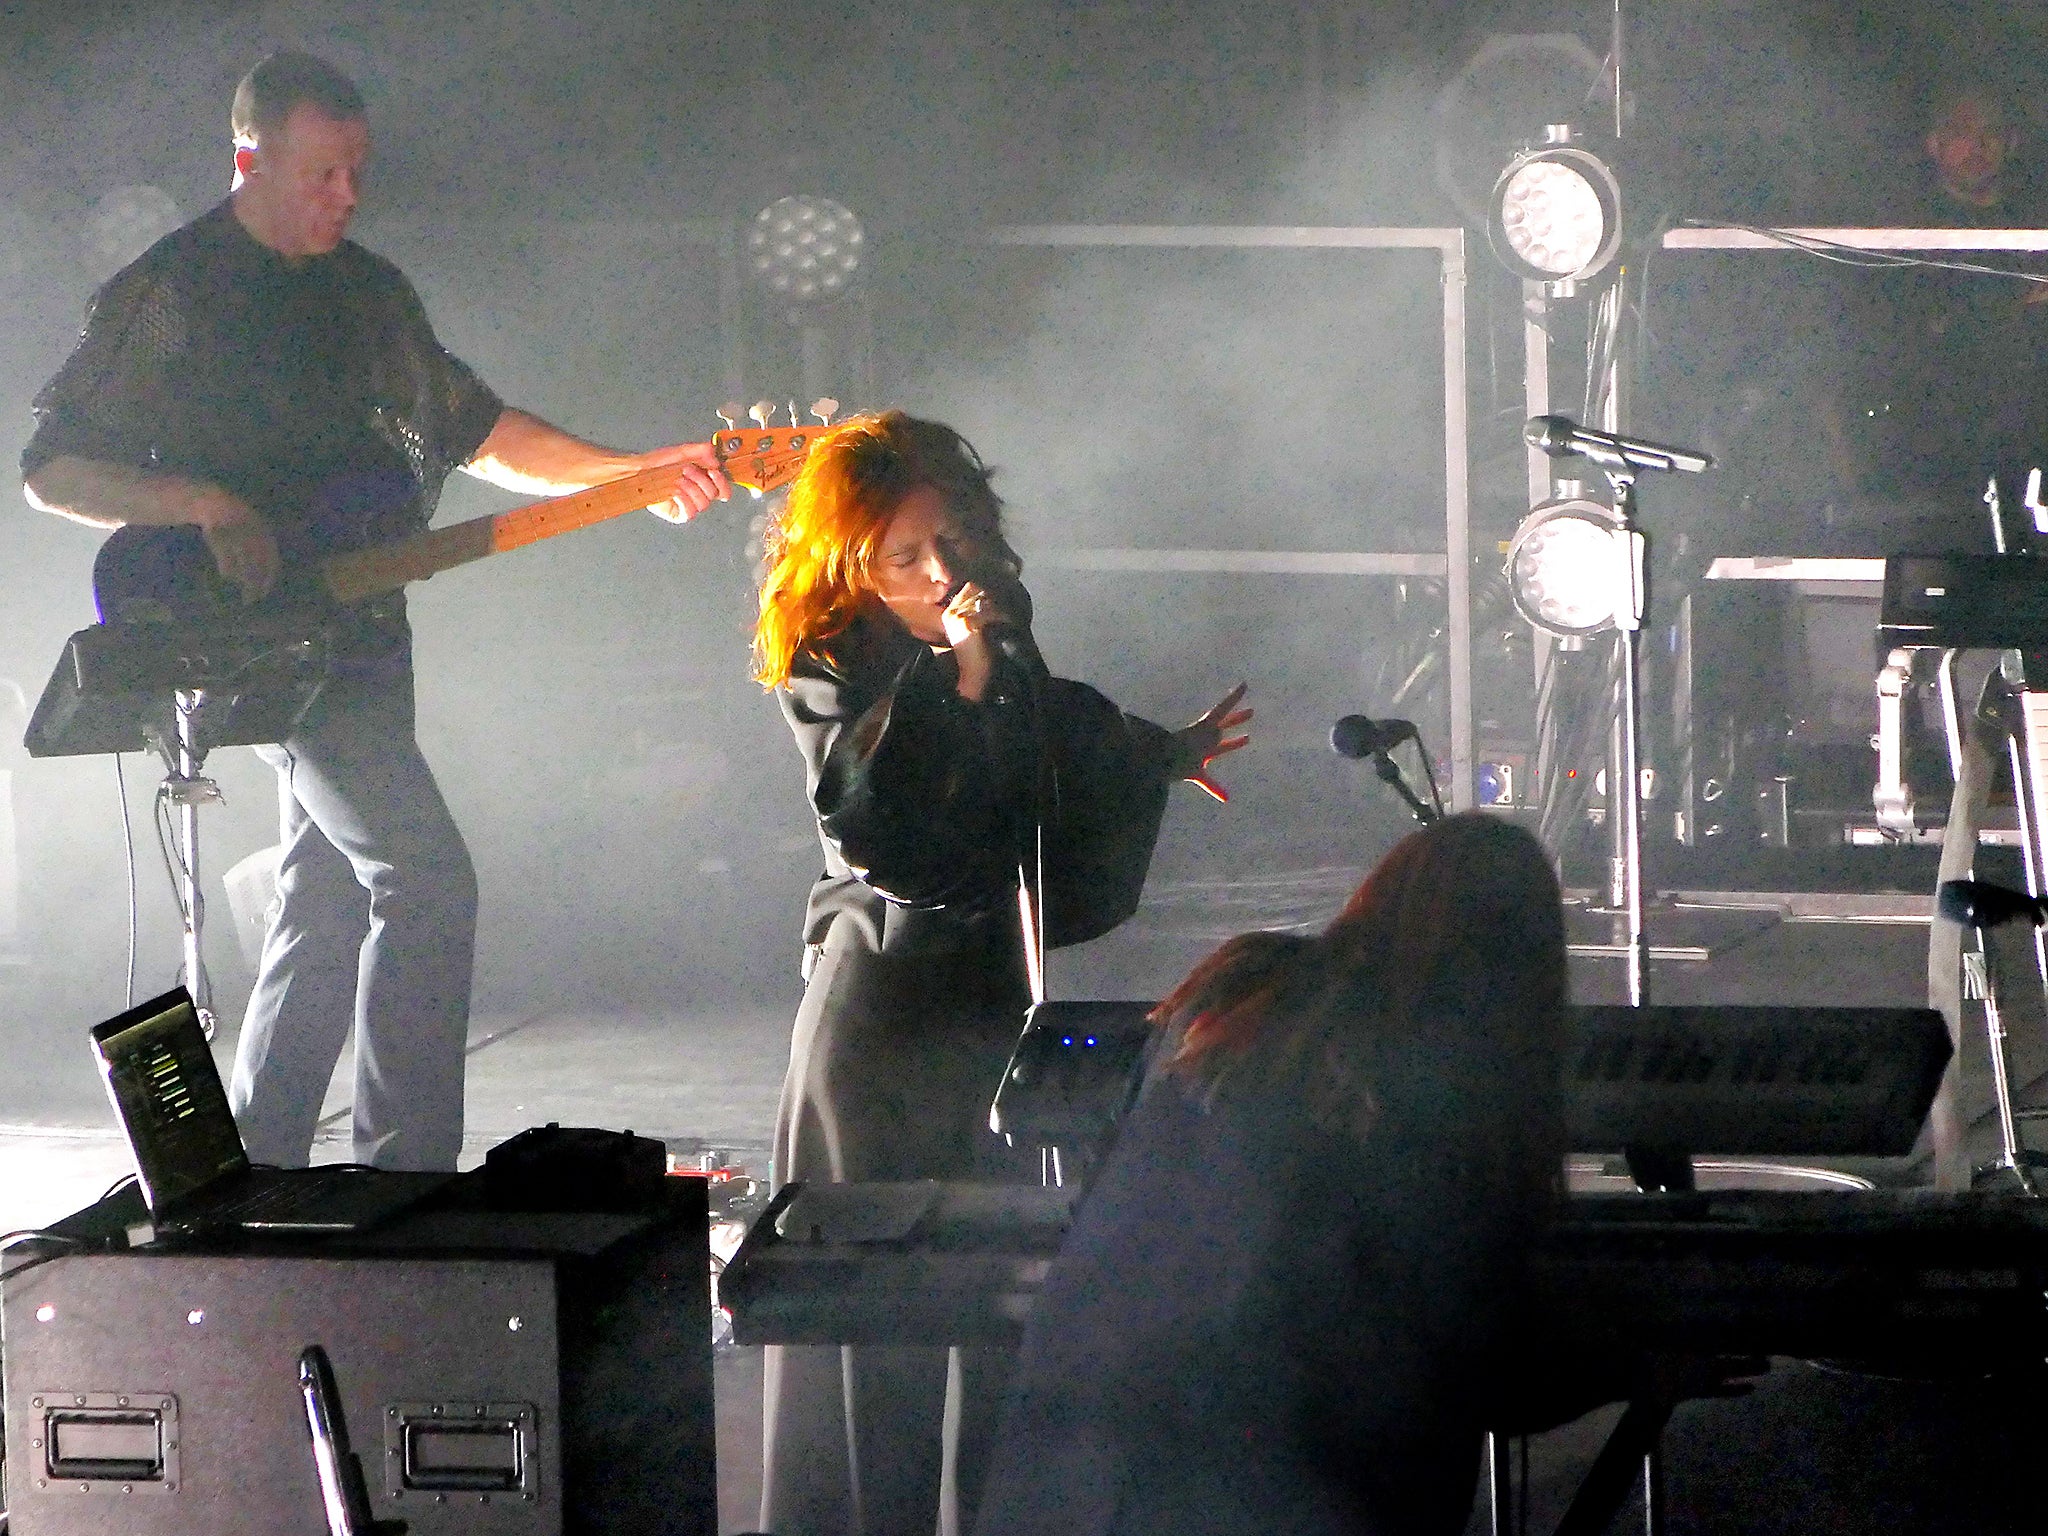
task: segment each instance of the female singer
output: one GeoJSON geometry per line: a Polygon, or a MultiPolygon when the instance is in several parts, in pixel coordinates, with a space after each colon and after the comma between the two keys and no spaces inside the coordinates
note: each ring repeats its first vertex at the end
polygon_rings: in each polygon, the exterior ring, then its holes
{"type": "Polygon", "coordinates": [[[1052,1270],[1027,1330],[1015,1389],[981,1507],[977,1536],[1247,1536],[1268,1532],[1455,1536],[1471,1510],[1495,1351],[1505,1340],[1522,1258],[1561,1181],[1563,1136],[1557,1092],[1566,962],[1558,887],[1539,843],[1505,821],[1470,813],[1445,820],[1399,843],[1322,935],[1248,934],[1228,942],[1160,1005],[1164,1051],[1052,1270]]]}
{"type": "MultiPolygon", "coordinates": [[[[1245,744],[1242,684],[1187,728],[1173,732],[1124,713],[1092,688],[1047,674],[1029,638],[1030,609],[985,465],[950,427],[895,412],[849,419],[821,435],[770,534],[755,645],[758,680],[774,690],[801,749],[827,870],[812,889],[805,926],[806,980],[775,1132],[774,1181],[1011,1178],[986,1116],[1029,1000],[1027,927],[1041,927],[1048,946],[1103,934],[1135,910],[1172,780],[1184,777],[1223,800],[1206,764],[1245,744]]],[[[779,1536],[963,1529],[969,1524],[1000,1399],[1002,1361],[973,1350],[770,1348],[767,1361],[763,1529],[779,1536]]]]}

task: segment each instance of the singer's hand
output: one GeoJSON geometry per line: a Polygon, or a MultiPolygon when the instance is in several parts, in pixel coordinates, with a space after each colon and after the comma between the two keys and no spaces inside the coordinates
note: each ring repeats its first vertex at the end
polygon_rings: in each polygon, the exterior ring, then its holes
{"type": "Polygon", "coordinates": [[[1239,682],[1216,705],[1174,735],[1174,754],[1171,771],[1221,802],[1228,802],[1228,792],[1207,774],[1208,765],[1217,758],[1245,747],[1249,740],[1249,733],[1232,736],[1227,733],[1252,721],[1253,709],[1239,707],[1247,691],[1247,684],[1239,682]]]}
{"type": "Polygon", "coordinates": [[[967,580],[954,594],[941,614],[941,625],[958,667],[957,694],[970,701],[978,702],[986,691],[993,667],[989,644],[984,633],[986,627],[1004,621],[1007,617],[988,593],[977,583],[967,580]]]}

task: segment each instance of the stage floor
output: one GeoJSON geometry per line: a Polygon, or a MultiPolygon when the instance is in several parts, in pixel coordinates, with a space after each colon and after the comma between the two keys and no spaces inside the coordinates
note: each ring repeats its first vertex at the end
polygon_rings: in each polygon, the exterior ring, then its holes
{"type": "MultiPolygon", "coordinates": [[[[504,1137],[543,1121],[622,1129],[660,1138],[687,1164],[706,1150],[765,1179],[771,1127],[787,1049],[788,1012],[764,1007],[693,1013],[548,1012],[479,1016],[472,1030],[465,1165],[504,1137]]],[[[1890,1384],[1850,1383],[1801,1367],[1779,1372],[1745,1402],[1694,1404],[1682,1409],[1672,1428],[1672,1530],[1801,1528],[1801,1520],[1773,1526],[1764,1511],[1819,1496],[1833,1518],[1841,1518],[1844,1476],[1853,1482],[1875,1475],[1866,1460],[1908,1401],[1916,1418],[1926,1392],[1890,1384]],[[1733,1450],[1770,1438],[1780,1469],[1769,1474],[1733,1450]],[[1743,1524],[1725,1523],[1729,1497],[1745,1511],[1743,1524]],[[1844,1455],[1854,1468],[1828,1469],[1844,1455]]],[[[0,1077],[0,1231],[39,1225],[90,1202],[129,1168],[85,1046],[86,1019],[61,1027],[14,1012],[0,1027],[0,1046],[11,1069],[0,1077]]],[[[1924,998],[1926,927],[1914,924],[1754,923],[1706,963],[1661,962],[1653,970],[1653,996],[1669,1002],[1900,1004],[1924,998]]],[[[717,1367],[722,1531],[752,1530],[758,1489],[760,1352],[722,1351],[717,1367]]],[[[1547,1509],[1553,1519],[1615,1416],[1608,1410],[1535,1441],[1532,1462],[1536,1529],[1547,1509]]],[[[1201,954],[1209,937],[1183,934],[1136,941],[1153,949],[1133,972],[1131,947],[1113,970],[1080,954],[1064,964],[1060,995],[1116,990],[1116,976],[1167,974],[1201,954]]],[[[1583,1002],[1621,1000],[1620,968],[1612,960],[1582,957],[1573,961],[1574,995],[1583,1002]]],[[[323,1119],[316,1161],[343,1161],[349,1154],[346,1082],[338,1077],[323,1119]]],[[[2034,1005],[2014,1026],[2023,1084],[2048,1070],[2048,1041],[2034,1005]]],[[[1981,1040],[1965,1052],[1965,1096],[1975,1112],[1986,1104],[1981,1040]]],[[[225,1071],[234,1044],[231,1018],[215,1046],[225,1071]]],[[[1895,1489],[1878,1501],[1896,1510],[1914,1501],[1895,1489]]]]}

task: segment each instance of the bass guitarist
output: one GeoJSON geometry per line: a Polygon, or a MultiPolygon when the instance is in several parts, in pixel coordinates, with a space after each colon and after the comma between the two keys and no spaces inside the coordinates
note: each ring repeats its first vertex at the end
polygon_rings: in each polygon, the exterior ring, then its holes
{"type": "MultiPolygon", "coordinates": [[[[227,201],[157,243],[98,292],[76,350],[35,401],[37,429],[22,458],[25,493],[33,506],[102,528],[141,525],[206,552],[221,578],[252,602],[307,575],[322,557],[423,530],[453,468],[525,493],[565,492],[667,466],[675,476],[659,515],[685,522],[728,492],[709,444],[683,444],[634,455],[601,449],[506,405],[438,342],[415,292],[397,268],[346,239],[370,145],[363,101],[354,85],[330,65],[304,54],[276,53],[254,66],[233,96],[234,183],[227,201]]],[[[230,1094],[252,1160],[286,1167],[306,1163],[325,1087],[351,1024],[356,1026],[354,1158],[390,1169],[453,1169],[462,1143],[464,1070],[476,918],[474,865],[415,740],[410,633],[398,595],[352,610],[340,626],[329,684],[289,741],[259,750],[280,775],[282,835],[279,894],[239,1042],[230,1094]]]]}

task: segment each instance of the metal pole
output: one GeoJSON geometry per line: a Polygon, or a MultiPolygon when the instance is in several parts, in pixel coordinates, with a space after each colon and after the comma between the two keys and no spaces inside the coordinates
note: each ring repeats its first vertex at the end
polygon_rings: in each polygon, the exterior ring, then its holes
{"type": "Polygon", "coordinates": [[[1486,1447],[1488,1464],[1489,1536],[1515,1536],[1513,1514],[1514,1492],[1510,1459],[1510,1438],[1500,1430],[1489,1430],[1486,1435],[1486,1447]]]}
{"type": "MultiPolygon", "coordinates": [[[[1548,305],[1542,284],[1525,278],[1521,283],[1523,354],[1524,420],[1550,414],[1548,305]]],[[[1556,663],[1554,637],[1543,629],[1531,627],[1534,694],[1534,791],[1545,808],[1551,803],[1551,781],[1558,769],[1550,748],[1555,736],[1555,708],[1551,672],[1556,663]]],[[[1528,505],[1531,509],[1551,499],[1554,491],[1550,458],[1541,448],[1525,446],[1528,505]]]]}
{"type": "MultiPolygon", "coordinates": [[[[1521,284],[1524,373],[1524,420],[1551,413],[1549,307],[1543,284],[1526,278],[1521,284]]],[[[1528,504],[1532,508],[1553,498],[1553,479],[1550,456],[1543,449],[1532,444],[1525,446],[1528,504]]]]}
{"type": "Polygon", "coordinates": [[[1626,939],[1628,1004],[1639,1008],[1648,1001],[1648,949],[1644,926],[1640,778],[1638,661],[1643,620],[1647,609],[1647,541],[1634,522],[1634,472],[1609,471],[1621,524],[1618,537],[1623,541],[1629,566],[1630,595],[1627,611],[1619,615],[1621,652],[1619,784],[1610,785],[1610,804],[1616,817],[1616,836],[1619,845],[1615,871],[1620,877],[1626,939]]]}
{"type": "Polygon", "coordinates": [[[1624,27],[1623,0],[1613,0],[1610,41],[1610,78],[1613,100],[1613,133],[1617,142],[1623,137],[1624,125],[1623,61],[1624,27]]]}
{"type": "Polygon", "coordinates": [[[1476,803],[1474,721],[1472,690],[1471,540],[1466,361],[1466,265],[1463,232],[1459,230],[1442,251],[1446,515],[1446,582],[1451,773],[1450,798],[1452,811],[1470,810],[1476,803]]]}
{"type": "Polygon", "coordinates": [[[1622,633],[1622,723],[1621,784],[1614,802],[1619,811],[1623,848],[1620,867],[1624,889],[1623,903],[1627,950],[1627,999],[1630,1006],[1644,1006],[1648,996],[1648,959],[1644,923],[1639,795],[1634,792],[1639,782],[1638,715],[1639,704],[1636,677],[1640,631],[1633,628],[1622,633]]]}
{"type": "Polygon", "coordinates": [[[175,705],[177,733],[176,772],[172,786],[174,798],[179,808],[184,971],[186,985],[192,997],[206,1038],[212,1039],[216,1025],[202,950],[204,902],[200,879],[199,806],[207,800],[219,800],[218,788],[199,774],[204,760],[196,742],[196,718],[204,700],[201,690],[178,690],[175,705]]]}

